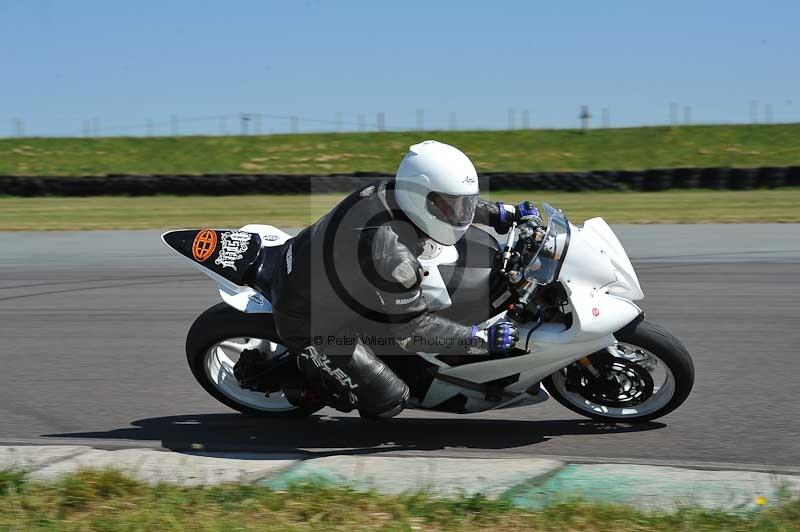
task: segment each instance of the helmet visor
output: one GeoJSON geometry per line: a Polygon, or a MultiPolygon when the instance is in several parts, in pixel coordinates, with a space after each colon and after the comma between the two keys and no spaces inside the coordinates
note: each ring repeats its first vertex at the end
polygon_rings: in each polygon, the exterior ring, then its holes
{"type": "Polygon", "coordinates": [[[439,192],[430,192],[426,199],[426,207],[428,212],[438,219],[453,226],[462,227],[471,224],[473,219],[478,199],[478,195],[452,195],[439,192]]]}

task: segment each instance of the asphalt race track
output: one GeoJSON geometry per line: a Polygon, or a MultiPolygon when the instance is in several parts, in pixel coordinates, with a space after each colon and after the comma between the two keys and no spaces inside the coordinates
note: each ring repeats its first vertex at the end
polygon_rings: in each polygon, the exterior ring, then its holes
{"type": "Polygon", "coordinates": [[[389,423],[368,422],[331,411],[309,420],[272,422],[247,419],[218,404],[197,385],[188,371],[183,350],[185,334],[196,315],[218,301],[213,283],[162,246],[156,231],[64,233],[0,233],[0,376],[0,443],[40,442],[86,444],[107,448],[128,447],[205,448],[211,450],[237,450],[382,453],[397,452],[449,455],[517,456],[530,454],[800,465],[800,352],[800,303],[800,225],[620,226],[619,232],[637,267],[646,296],[644,306],[650,319],[666,326],[687,345],[695,360],[697,376],[694,392],[677,412],[645,426],[618,426],[589,422],[552,401],[534,407],[463,416],[408,411],[389,423]]]}

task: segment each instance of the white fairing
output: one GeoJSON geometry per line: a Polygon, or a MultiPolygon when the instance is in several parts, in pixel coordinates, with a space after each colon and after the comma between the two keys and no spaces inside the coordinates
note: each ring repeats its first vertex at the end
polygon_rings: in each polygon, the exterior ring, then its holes
{"type": "Polygon", "coordinates": [[[585,222],[581,230],[587,240],[610,259],[616,279],[609,287],[609,293],[635,301],[643,299],[644,295],[635,272],[627,254],[613,231],[602,218],[593,218],[585,222]]]}
{"type": "Polygon", "coordinates": [[[247,287],[240,287],[235,285],[235,289],[230,289],[231,283],[218,283],[218,291],[223,301],[232,307],[242,312],[249,313],[272,313],[272,307],[270,301],[254,289],[247,287]]]}
{"type": "MultiPolygon", "coordinates": [[[[569,330],[564,325],[546,323],[534,332],[529,343],[530,354],[441,369],[444,374],[474,382],[483,383],[519,373],[519,379],[504,390],[513,393],[523,393],[549,375],[581,358],[611,345],[615,342],[613,333],[634,320],[642,310],[630,300],[643,298],[643,293],[627,255],[611,229],[602,219],[596,218],[586,222],[582,229],[570,224],[569,247],[558,278],[567,292],[569,303],[566,311],[572,313],[573,321],[569,330]]],[[[519,324],[519,348],[524,349],[532,323],[519,324]]],[[[505,312],[478,326],[485,328],[495,322],[508,319],[505,312]]],[[[440,396],[443,388],[437,387],[436,391],[440,396]]]]}

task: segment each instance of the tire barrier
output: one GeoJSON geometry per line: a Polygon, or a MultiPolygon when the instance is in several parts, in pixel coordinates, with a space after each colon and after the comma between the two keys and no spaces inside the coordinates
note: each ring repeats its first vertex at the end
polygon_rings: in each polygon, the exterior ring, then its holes
{"type": "Polygon", "coordinates": [[[722,190],[726,188],[729,182],[728,175],[729,173],[727,168],[703,168],[699,177],[699,188],[705,188],[715,190],[722,190]]]}
{"type": "Polygon", "coordinates": [[[785,181],[781,181],[781,185],[787,186],[791,186],[795,187],[800,186],[800,167],[788,167],[783,169],[785,172],[785,181]]]}
{"type": "MultiPolygon", "coordinates": [[[[19,196],[144,196],[162,194],[187,195],[294,194],[349,192],[388,175],[374,172],[357,172],[349,174],[334,174],[319,176],[303,176],[284,174],[257,175],[243,174],[163,175],[128,175],[114,174],[103,176],[65,177],[50,177],[0,176],[0,195],[19,196]]],[[[800,166],[787,167],[735,168],[728,167],[656,169],[632,171],[548,172],[522,173],[495,172],[482,174],[479,179],[482,190],[529,190],[574,192],[600,190],[658,191],[672,189],[684,189],[743,190],[755,188],[774,188],[786,186],[800,186],[800,166]]]]}
{"type": "Polygon", "coordinates": [[[791,168],[767,167],[753,169],[756,171],[755,182],[760,186],[767,188],[777,188],[788,184],[786,178],[791,168]]]}

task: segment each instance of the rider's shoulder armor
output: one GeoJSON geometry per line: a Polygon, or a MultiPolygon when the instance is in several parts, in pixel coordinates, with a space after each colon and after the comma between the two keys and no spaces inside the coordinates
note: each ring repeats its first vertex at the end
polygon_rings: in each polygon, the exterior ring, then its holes
{"type": "Polygon", "coordinates": [[[362,236],[359,248],[359,260],[369,281],[378,289],[391,291],[395,290],[400,291],[410,290],[419,287],[422,279],[421,267],[415,255],[407,245],[401,242],[399,235],[394,231],[391,225],[387,223],[376,228],[366,228],[362,236]]]}

